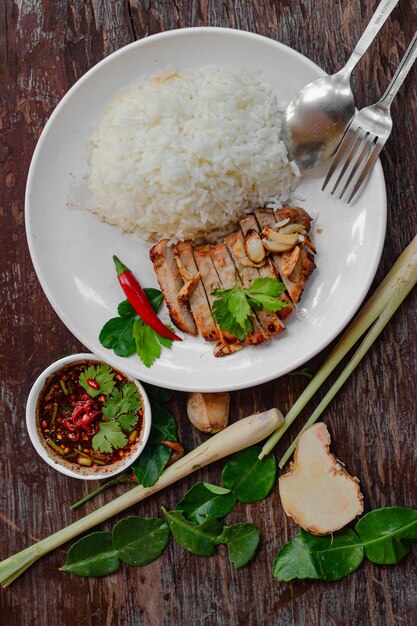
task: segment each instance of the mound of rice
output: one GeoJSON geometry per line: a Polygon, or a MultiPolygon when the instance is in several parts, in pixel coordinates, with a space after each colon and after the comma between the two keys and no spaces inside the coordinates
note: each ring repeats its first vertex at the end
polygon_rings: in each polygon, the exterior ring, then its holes
{"type": "Polygon", "coordinates": [[[89,183],[93,200],[91,208],[104,221],[139,235],[143,240],[154,241],[165,237],[175,241],[191,238],[195,240],[213,230],[226,228],[247,210],[266,205],[278,207],[287,200],[298,174],[295,164],[289,163],[285,147],[280,138],[281,117],[277,100],[271,89],[262,84],[254,72],[244,71],[233,73],[223,69],[210,67],[193,72],[166,71],[153,76],[145,76],[117,95],[104,112],[92,137],[89,183]]]}

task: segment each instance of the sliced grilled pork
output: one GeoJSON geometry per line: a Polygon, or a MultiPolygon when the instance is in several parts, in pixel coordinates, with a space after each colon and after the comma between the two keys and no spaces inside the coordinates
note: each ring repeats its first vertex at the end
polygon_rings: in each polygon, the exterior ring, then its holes
{"type": "MultiPolygon", "coordinates": [[[[212,294],[214,289],[221,289],[222,286],[210,255],[210,245],[202,246],[194,247],[194,257],[200,276],[210,307],[211,308],[215,298],[212,294]]],[[[221,331],[218,329],[220,337],[220,344],[215,348],[214,352],[216,356],[222,356],[230,353],[229,350],[224,344],[234,344],[239,345],[241,350],[242,345],[239,341],[238,338],[230,333],[221,331]],[[218,354],[215,353],[217,349],[218,354]]]]}
{"type": "MultiPolygon", "coordinates": [[[[258,222],[255,215],[251,214],[240,220],[240,224],[243,234],[246,235],[251,230],[260,231],[259,225],[262,228],[267,225],[274,223],[273,218],[273,211],[268,209],[266,210],[259,209],[259,215],[258,222]]],[[[279,278],[282,282],[282,277],[279,276],[276,264],[275,255],[268,255],[267,261],[264,266],[259,268],[259,272],[261,276],[266,277],[279,278]]],[[[294,308],[290,298],[287,292],[284,292],[279,299],[287,305],[278,312],[278,315],[282,321],[291,314],[294,308]]]]}
{"type": "MultiPolygon", "coordinates": [[[[245,257],[244,237],[240,230],[226,237],[225,242],[228,248],[244,288],[249,288],[256,279],[261,276],[257,268],[252,266],[243,264],[245,257]]],[[[261,325],[264,331],[268,335],[274,335],[284,330],[285,326],[274,312],[261,309],[256,314],[261,325]]],[[[246,261],[249,261],[248,257],[246,255],[246,261]]]]}
{"type": "MultiPolygon", "coordinates": [[[[236,269],[227,247],[225,243],[221,243],[210,247],[210,253],[213,263],[223,287],[223,289],[228,289],[234,287],[237,277],[238,283],[242,283],[237,275],[236,277],[236,269]]],[[[256,344],[261,343],[266,340],[266,336],[255,314],[251,314],[250,319],[251,319],[253,330],[245,338],[245,344],[256,344]]]]}
{"type": "Polygon", "coordinates": [[[184,284],[179,272],[177,263],[175,259],[173,247],[167,245],[168,240],[161,240],[150,249],[150,256],[162,292],[169,311],[170,316],[174,324],[181,330],[186,333],[193,335],[198,335],[197,327],[192,314],[186,305],[178,300],[178,295],[184,284]]]}
{"type": "MultiPolygon", "coordinates": [[[[207,296],[199,274],[197,281],[192,291],[189,296],[189,301],[192,313],[197,326],[200,333],[206,341],[215,341],[219,340],[220,336],[218,329],[213,319],[207,296]]],[[[195,277],[198,273],[198,269],[194,258],[192,245],[190,241],[177,243],[174,247],[174,255],[177,261],[180,273],[187,284],[187,280],[192,281],[188,276],[195,277]],[[183,274],[185,270],[189,276],[183,274]]]]}

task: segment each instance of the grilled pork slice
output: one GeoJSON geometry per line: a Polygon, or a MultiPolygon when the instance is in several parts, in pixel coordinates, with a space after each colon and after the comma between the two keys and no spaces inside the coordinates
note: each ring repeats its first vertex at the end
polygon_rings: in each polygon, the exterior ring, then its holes
{"type": "MultiPolygon", "coordinates": [[[[215,268],[224,289],[232,288],[235,284],[236,276],[236,269],[225,243],[221,243],[210,247],[210,254],[215,268]]],[[[257,344],[266,340],[266,336],[255,314],[252,314],[250,318],[252,323],[253,330],[245,338],[245,344],[257,344]]],[[[238,283],[242,283],[238,278],[238,283]]]]}
{"type": "Polygon", "coordinates": [[[178,300],[178,295],[184,284],[179,272],[177,263],[175,259],[173,247],[167,245],[168,240],[161,240],[151,248],[150,253],[151,260],[172,321],[181,331],[193,335],[198,335],[197,326],[191,313],[185,304],[178,300]]]}
{"type": "MultiPolygon", "coordinates": [[[[215,298],[212,294],[213,290],[222,288],[219,278],[210,255],[210,248],[208,245],[196,246],[193,251],[195,261],[210,306],[211,308],[215,298]]],[[[228,348],[226,344],[235,345],[239,350],[243,347],[238,338],[230,333],[221,331],[218,328],[220,339],[219,344],[215,347],[214,352],[215,356],[223,356],[230,353],[230,351],[237,351],[231,348],[228,348]]]]}
{"type": "MultiPolygon", "coordinates": [[[[290,275],[285,271],[286,265],[289,261],[289,257],[288,253],[278,254],[271,254],[272,258],[278,270],[279,275],[287,290],[294,304],[298,303],[305,286],[305,282],[314,267],[311,266],[311,260],[303,250],[305,246],[302,242],[297,246],[301,249],[294,268],[290,275]],[[286,255],[283,260],[283,254],[286,255]]],[[[255,214],[261,228],[268,226],[279,232],[276,228],[276,224],[286,220],[285,226],[290,223],[296,223],[306,229],[310,227],[311,223],[311,218],[303,209],[294,207],[286,207],[275,212],[267,209],[256,209],[255,214]]]]}
{"type": "Polygon", "coordinates": [[[207,297],[198,270],[193,254],[193,249],[190,241],[177,243],[174,247],[174,255],[176,259],[180,273],[186,284],[192,285],[193,278],[198,275],[197,280],[190,294],[188,294],[188,298],[193,316],[200,333],[206,341],[215,341],[219,340],[220,336],[218,329],[213,319],[207,297]]]}
{"type": "MultiPolygon", "coordinates": [[[[273,216],[272,210],[265,210],[259,209],[258,222],[255,215],[251,214],[240,220],[240,226],[245,237],[250,230],[255,230],[256,232],[260,232],[260,227],[274,223],[272,220],[273,216]]],[[[282,280],[278,273],[275,257],[279,255],[269,254],[265,265],[259,268],[260,276],[276,278],[282,280]]],[[[278,312],[278,316],[282,320],[289,316],[292,312],[294,308],[293,304],[287,292],[284,292],[279,299],[287,305],[278,312]]]]}
{"type": "MultiPolygon", "coordinates": [[[[283,253],[280,262],[279,270],[286,278],[291,287],[291,291],[288,289],[293,298],[294,302],[298,302],[305,287],[305,283],[316,266],[314,260],[314,256],[310,251],[315,249],[308,236],[305,236],[304,244],[303,241],[291,251],[283,253]]],[[[299,207],[284,207],[274,212],[274,217],[277,223],[289,218],[289,224],[297,224],[303,227],[308,233],[311,227],[312,219],[306,211],[299,207]]]]}
{"type": "MultiPolygon", "coordinates": [[[[245,259],[249,261],[248,257],[245,255],[244,238],[240,230],[226,237],[225,242],[235,265],[241,281],[244,288],[249,288],[260,275],[257,268],[242,263],[245,259]]],[[[274,312],[261,309],[256,314],[263,329],[267,335],[275,335],[284,330],[285,326],[274,312]]]]}

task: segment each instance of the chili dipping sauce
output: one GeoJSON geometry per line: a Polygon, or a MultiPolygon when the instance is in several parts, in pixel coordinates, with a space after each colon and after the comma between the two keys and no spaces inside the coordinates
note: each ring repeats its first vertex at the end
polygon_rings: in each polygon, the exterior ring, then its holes
{"type": "Polygon", "coordinates": [[[143,401],[138,388],[131,380],[107,364],[95,361],[81,361],[64,366],[47,379],[38,397],[36,416],[38,430],[44,443],[48,450],[64,461],[86,468],[92,468],[111,465],[124,460],[131,454],[141,439],[143,424],[143,401]],[[128,394],[130,405],[125,402],[128,394]],[[123,413],[127,406],[131,410],[123,413]]]}

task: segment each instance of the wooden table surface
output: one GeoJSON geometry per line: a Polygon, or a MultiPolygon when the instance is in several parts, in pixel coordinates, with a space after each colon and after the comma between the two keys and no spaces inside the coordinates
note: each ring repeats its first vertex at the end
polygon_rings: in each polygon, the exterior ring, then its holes
{"type": "MultiPolygon", "coordinates": [[[[45,464],[33,450],[25,430],[25,401],[35,377],[56,357],[83,349],[52,310],[37,280],[27,248],[24,226],[24,189],[31,156],[48,117],[70,86],[103,57],[135,40],[166,30],[192,26],[223,26],[253,31],[293,47],[331,73],[342,66],[370,17],[376,2],[353,0],[124,0],[25,0],[1,2],[0,73],[0,168],[1,315],[0,524],[1,559],[78,518],[67,507],[87,491],[86,483],[62,476],[45,464]]],[[[172,541],[161,558],[145,568],[122,567],[118,573],[101,579],[82,579],[58,572],[65,558],[64,550],[56,551],[38,562],[11,587],[0,592],[0,621],[2,625],[160,625],[252,626],[271,625],[409,625],[416,623],[416,550],[398,566],[384,567],[365,564],[357,572],[342,581],[326,584],[315,582],[279,583],[272,577],[271,566],[278,547],[298,530],[283,514],[276,488],[266,500],[250,505],[237,505],[228,519],[254,521],[263,536],[257,556],[249,566],[236,572],[221,549],[212,559],[190,555],[172,541]]],[[[334,438],[333,450],[361,480],[367,510],[386,505],[416,506],[416,293],[410,295],[359,367],[323,416],[334,438]]],[[[417,205],[414,189],[417,183],[417,72],[415,67],[393,105],[394,130],[382,155],[388,194],[388,225],[385,246],[374,286],[381,280],[415,232],[417,205]]],[[[401,0],[353,78],[359,107],[380,97],[417,27],[417,6],[414,0],[401,0]]],[[[253,389],[232,393],[232,420],[275,405],[287,411],[307,383],[305,378],[288,376],[253,389]]],[[[190,478],[141,504],[130,513],[157,515],[162,504],[172,506],[195,478],[190,478]]],[[[182,439],[188,451],[205,438],[191,428],[185,416],[185,394],[176,392],[171,407],[177,419],[182,439]]],[[[218,482],[221,463],[199,472],[198,478],[218,482]]],[[[314,371],[326,356],[322,353],[309,364],[314,371]]],[[[109,492],[85,510],[91,510],[111,497],[109,492]]],[[[286,448],[289,437],[277,447],[277,455],[286,448]]]]}

